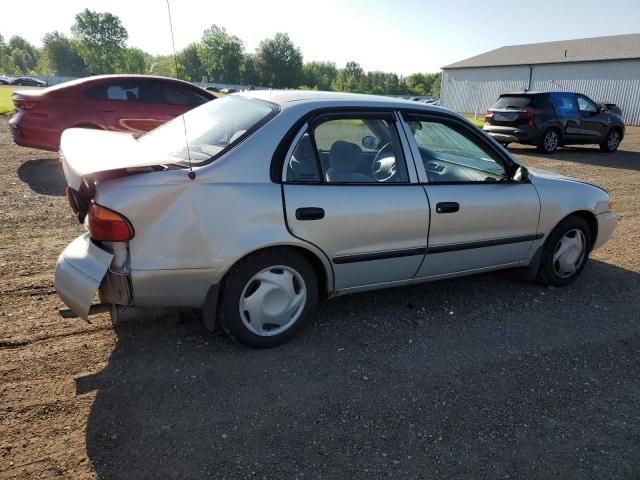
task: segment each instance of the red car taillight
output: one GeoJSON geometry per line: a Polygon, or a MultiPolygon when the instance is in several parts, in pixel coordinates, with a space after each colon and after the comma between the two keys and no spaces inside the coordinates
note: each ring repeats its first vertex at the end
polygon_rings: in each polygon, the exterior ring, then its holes
{"type": "Polygon", "coordinates": [[[133,228],[128,219],[121,214],[96,203],[92,203],[89,209],[88,225],[91,238],[98,241],[110,241],[114,242],[127,241],[133,238],[134,234],[133,228]]]}
{"type": "Polygon", "coordinates": [[[34,108],[37,104],[37,102],[27,100],[23,99],[15,99],[14,97],[13,101],[15,108],[20,109],[26,110],[30,110],[34,108]]]}

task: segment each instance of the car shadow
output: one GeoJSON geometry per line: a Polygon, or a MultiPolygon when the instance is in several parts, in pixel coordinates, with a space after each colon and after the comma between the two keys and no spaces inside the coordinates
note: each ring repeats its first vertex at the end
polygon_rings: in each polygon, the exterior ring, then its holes
{"type": "Polygon", "coordinates": [[[513,155],[522,155],[540,158],[541,159],[556,159],[575,163],[612,168],[632,170],[640,170],[640,152],[634,151],[618,150],[612,153],[601,152],[598,147],[584,147],[572,146],[562,147],[551,154],[543,154],[536,151],[535,147],[528,147],[524,146],[512,147],[507,148],[513,155]]]}
{"type": "Polygon", "coordinates": [[[205,334],[196,315],[175,315],[124,322],[116,327],[117,343],[104,370],[76,380],[77,395],[96,394],[86,429],[86,450],[98,478],[353,478],[477,478],[481,476],[520,478],[570,476],[578,469],[608,477],[640,466],[629,445],[637,445],[640,363],[637,356],[640,346],[638,331],[640,274],[594,260],[573,286],[553,290],[514,279],[510,273],[496,273],[340,297],[320,305],[316,315],[301,336],[278,348],[263,351],[240,347],[222,335],[205,334]]]}
{"type": "Polygon", "coordinates": [[[27,184],[35,192],[39,194],[55,196],[63,196],[66,185],[66,182],[60,161],[54,158],[39,159],[29,160],[21,164],[17,172],[20,179],[27,184]]]}

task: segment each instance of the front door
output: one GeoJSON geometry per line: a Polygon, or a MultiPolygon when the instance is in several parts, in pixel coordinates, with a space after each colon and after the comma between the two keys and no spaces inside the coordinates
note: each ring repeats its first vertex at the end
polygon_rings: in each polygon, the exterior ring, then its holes
{"type": "Polygon", "coordinates": [[[336,289],[342,290],[410,279],[417,273],[426,251],[429,213],[425,191],[416,182],[415,168],[408,169],[393,113],[374,113],[325,115],[303,128],[287,161],[284,185],[284,194],[287,223],[292,234],[319,247],[332,262],[336,289]]]}
{"type": "Polygon", "coordinates": [[[581,116],[580,127],[580,134],[584,143],[600,143],[604,138],[606,121],[602,119],[602,115],[596,103],[584,95],[576,95],[581,116]]]}
{"type": "Polygon", "coordinates": [[[525,259],[534,240],[541,237],[537,232],[540,209],[539,197],[533,185],[527,182],[516,182],[509,179],[508,167],[504,159],[482,135],[460,121],[441,119],[437,117],[414,117],[409,117],[406,129],[410,139],[414,141],[413,150],[421,161],[417,162],[430,205],[430,227],[427,255],[416,277],[428,277],[514,265],[525,259]]]}

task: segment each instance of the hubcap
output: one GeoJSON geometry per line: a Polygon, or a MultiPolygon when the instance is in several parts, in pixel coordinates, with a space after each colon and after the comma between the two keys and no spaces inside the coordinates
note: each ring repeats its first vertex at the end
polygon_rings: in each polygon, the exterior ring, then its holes
{"type": "Polygon", "coordinates": [[[293,268],[286,266],[273,266],[259,272],[251,278],[242,291],[239,304],[240,316],[245,327],[255,334],[261,336],[272,336],[282,333],[292,326],[300,317],[306,304],[307,292],[305,283],[301,275],[293,268]]]}
{"type": "Polygon", "coordinates": [[[545,150],[550,151],[554,150],[557,146],[558,142],[558,136],[556,132],[554,131],[549,131],[545,136],[544,142],[545,150]]]}
{"type": "Polygon", "coordinates": [[[586,240],[583,232],[579,229],[573,229],[566,232],[564,236],[557,243],[553,257],[553,267],[555,274],[561,278],[568,278],[576,272],[582,263],[586,249],[586,240]]]}
{"type": "Polygon", "coordinates": [[[619,134],[615,131],[614,131],[609,134],[608,145],[609,149],[614,151],[617,147],[619,143],[620,138],[619,134]]]}

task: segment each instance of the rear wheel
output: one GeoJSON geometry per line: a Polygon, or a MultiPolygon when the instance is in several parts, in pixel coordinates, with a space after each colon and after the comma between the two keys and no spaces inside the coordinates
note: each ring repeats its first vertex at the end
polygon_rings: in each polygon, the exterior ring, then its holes
{"type": "Polygon", "coordinates": [[[545,131],[538,142],[537,147],[538,151],[545,154],[552,153],[558,148],[560,141],[560,137],[559,132],[554,127],[545,131]]]}
{"type": "Polygon", "coordinates": [[[318,284],[314,270],[305,258],[294,250],[284,248],[262,251],[249,256],[236,265],[228,275],[223,285],[220,324],[227,334],[242,344],[256,348],[267,348],[279,345],[289,340],[298,333],[314,309],[317,302],[318,284]]]}
{"type": "Polygon", "coordinates": [[[621,136],[619,131],[615,128],[609,131],[606,136],[604,140],[600,145],[600,149],[605,152],[611,153],[617,150],[621,140],[621,136]]]}
{"type": "Polygon", "coordinates": [[[564,286],[570,284],[579,276],[587,261],[590,252],[592,239],[590,229],[585,220],[575,216],[570,216],[560,222],[547,238],[544,245],[537,278],[541,283],[551,286],[564,286]]]}

